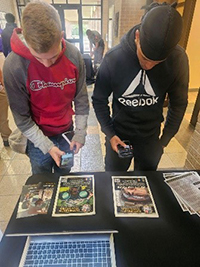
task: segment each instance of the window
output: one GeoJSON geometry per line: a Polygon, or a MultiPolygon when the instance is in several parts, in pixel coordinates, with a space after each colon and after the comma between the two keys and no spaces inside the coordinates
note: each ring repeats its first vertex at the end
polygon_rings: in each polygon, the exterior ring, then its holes
{"type": "MultiPolygon", "coordinates": [[[[80,49],[82,53],[88,53],[90,49],[89,48],[89,42],[88,38],[86,34],[86,30],[89,29],[98,31],[101,35],[102,20],[101,15],[102,17],[102,0],[43,0],[46,2],[53,5],[57,10],[60,9],[64,11],[59,11],[60,13],[64,12],[63,18],[60,19],[64,21],[65,29],[65,37],[74,44],[80,49]],[[74,9],[78,9],[81,12],[75,13],[74,9]],[[80,24],[77,22],[80,21],[80,24]]],[[[23,11],[27,3],[32,0],[16,0],[20,19],[23,11]]]]}
{"type": "Polygon", "coordinates": [[[82,4],[85,5],[97,5],[95,4],[101,5],[101,0],[82,0],[82,4]]]}
{"type": "Polygon", "coordinates": [[[98,31],[101,35],[101,22],[102,22],[101,18],[102,14],[102,10],[101,1],[99,0],[91,1],[93,0],[82,0],[82,15],[83,35],[83,47],[84,53],[89,53],[90,49],[90,46],[88,38],[86,34],[86,30],[88,29],[98,31]]]}
{"type": "Polygon", "coordinates": [[[101,16],[101,6],[83,6],[82,9],[82,14],[83,18],[99,18],[100,20],[101,16]]]}

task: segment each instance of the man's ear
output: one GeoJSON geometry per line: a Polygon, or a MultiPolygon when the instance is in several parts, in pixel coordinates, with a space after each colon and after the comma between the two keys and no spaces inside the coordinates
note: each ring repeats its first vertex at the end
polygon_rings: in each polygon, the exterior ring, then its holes
{"type": "Polygon", "coordinates": [[[137,43],[140,39],[140,33],[138,29],[137,29],[135,33],[135,40],[137,43]]]}

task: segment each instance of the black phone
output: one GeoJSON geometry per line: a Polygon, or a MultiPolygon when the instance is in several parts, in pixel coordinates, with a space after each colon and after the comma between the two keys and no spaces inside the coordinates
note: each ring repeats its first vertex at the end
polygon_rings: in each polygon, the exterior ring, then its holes
{"type": "Polygon", "coordinates": [[[127,145],[124,147],[120,145],[118,145],[118,156],[121,158],[128,158],[133,157],[133,150],[132,145],[131,145],[129,140],[123,140],[123,142],[127,145]]]}
{"type": "Polygon", "coordinates": [[[72,150],[67,150],[65,154],[61,156],[60,167],[61,168],[69,168],[73,167],[74,163],[74,151],[72,150]]]}

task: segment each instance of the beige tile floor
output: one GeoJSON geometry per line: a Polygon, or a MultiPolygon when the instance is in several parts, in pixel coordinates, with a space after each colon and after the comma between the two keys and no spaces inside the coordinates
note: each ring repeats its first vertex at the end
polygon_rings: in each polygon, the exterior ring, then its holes
{"type": "MultiPolygon", "coordinates": [[[[13,152],[10,148],[3,147],[2,139],[0,141],[0,213],[0,230],[4,232],[11,215],[18,199],[23,185],[27,179],[31,174],[31,170],[29,160],[27,156],[13,152]]],[[[88,126],[88,133],[86,145],[82,150],[75,158],[75,163],[72,171],[103,171],[103,158],[105,154],[104,143],[104,136],[101,132],[95,117],[92,105],[91,107],[88,126]],[[88,154],[88,148],[92,152],[88,154]]],[[[183,122],[184,127],[181,126],[179,135],[172,139],[170,143],[166,149],[159,165],[159,170],[168,169],[184,169],[184,165],[187,152],[187,147],[189,140],[188,135],[185,139],[184,137],[187,132],[190,136],[193,130],[189,125],[191,115],[196,98],[197,92],[191,92],[189,95],[189,104],[183,122]]],[[[9,123],[12,130],[16,128],[11,114],[9,111],[9,123]]],[[[93,86],[88,86],[89,97],[92,94],[93,86]]]]}

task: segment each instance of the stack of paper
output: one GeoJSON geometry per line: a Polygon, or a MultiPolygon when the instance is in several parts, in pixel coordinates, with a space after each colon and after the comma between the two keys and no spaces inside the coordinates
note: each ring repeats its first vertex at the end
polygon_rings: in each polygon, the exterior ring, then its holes
{"type": "Polygon", "coordinates": [[[197,172],[190,171],[190,172],[180,172],[163,173],[163,174],[165,181],[172,190],[183,211],[187,211],[191,214],[196,214],[200,217],[200,177],[197,172]]]}

